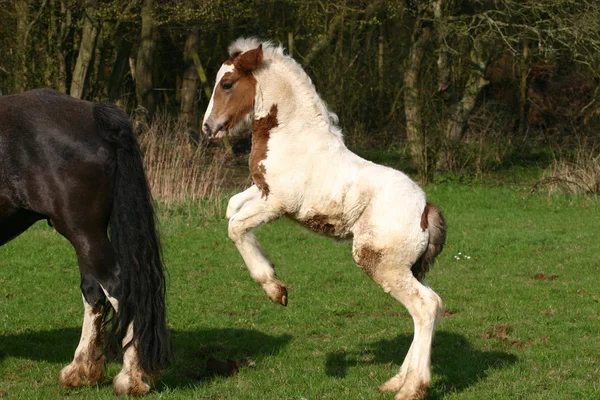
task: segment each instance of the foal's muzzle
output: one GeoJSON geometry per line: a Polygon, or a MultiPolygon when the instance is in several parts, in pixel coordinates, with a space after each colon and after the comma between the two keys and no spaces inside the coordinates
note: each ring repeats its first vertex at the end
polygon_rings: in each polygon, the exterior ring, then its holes
{"type": "Polygon", "coordinates": [[[210,137],[212,133],[211,130],[210,125],[209,127],[208,123],[204,123],[202,127],[202,132],[209,137],[210,137]]]}
{"type": "Polygon", "coordinates": [[[224,126],[224,124],[220,123],[214,124],[210,118],[203,124],[202,129],[203,133],[209,138],[214,137],[221,131],[223,130],[224,126]]]}

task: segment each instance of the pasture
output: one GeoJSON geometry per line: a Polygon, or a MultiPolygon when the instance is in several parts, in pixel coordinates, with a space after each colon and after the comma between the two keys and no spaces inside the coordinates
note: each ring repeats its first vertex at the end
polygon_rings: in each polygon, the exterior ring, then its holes
{"type": "MultiPolygon", "coordinates": [[[[321,237],[286,219],[258,229],[257,235],[289,290],[288,308],[271,303],[249,275],[234,245],[227,239],[227,221],[221,216],[183,207],[160,210],[161,231],[168,277],[167,307],[177,363],[160,378],[147,398],[192,399],[389,399],[394,395],[377,393],[378,386],[397,372],[411,341],[413,329],[411,317],[398,302],[386,294],[353,264],[349,243],[321,237]]],[[[426,188],[429,200],[440,206],[448,223],[448,243],[426,280],[445,302],[446,312],[434,339],[432,359],[433,384],[426,399],[597,399],[600,388],[600,205],[597,199],[536,194],[516,184],[490,186],[447,183],[426,188]]],[[[104,384],[66,391],[57,384],[57,374],[71,359],[80,335],[82,312],[78,270],[73,248],[42,221],[20,237],[0,248],[0,397],[12,399],[113,398],[111,380],[120,366],[110,362],[104,384]]]]}

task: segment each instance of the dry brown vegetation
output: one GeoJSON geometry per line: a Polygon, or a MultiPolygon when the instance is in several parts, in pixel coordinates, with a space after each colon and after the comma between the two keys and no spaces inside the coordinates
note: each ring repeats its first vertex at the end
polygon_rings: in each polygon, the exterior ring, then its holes
{"type": "Polygon", "coordinates": [[[179,204],[185,202],[192,202],[209,201],[218,206],[223,195],[224,187],[229,175],[225,167],[227,156],[221,148],[214,149],[195,143],[190,137],[185,123],[163,116],[154,119],[152,123],[139,137],[139,141],[144,157],[144,165],[149,183],[153,194],[156,199],[168,205],[179,204]]]}
{"type": "Polygon", "coordinates": [[[584,141],[578,145],[572,154],[562,155],[557,155],[552,163],[546,170],[542,179],[538,182],[538,186],[544,186],[550,193],[559,192],[564,192],[574,194],[587,194],[596,195],[600,194],[600,144],[589,144],[584,141]]]}

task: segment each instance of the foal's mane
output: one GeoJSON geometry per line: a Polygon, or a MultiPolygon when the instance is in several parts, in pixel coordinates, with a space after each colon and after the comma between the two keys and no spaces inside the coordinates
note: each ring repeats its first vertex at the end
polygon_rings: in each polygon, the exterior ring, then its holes
{"type": "Polygon", "coordinates": [[[281,44],[277,45],[270,41],[262,41],[253,37],[248,38],[240,38],[233,42],[228,49],[230,57],[234,58],[241,53],[258,48],[262,43],[263,56],[263,60],[269,60],[283,64],[299,85],[295,85],[296,88],[302,88],[314,103],[328,126],[329,132],[341,138],[343,136],[341,130],[337,125],[339,120],[336,114],[330,111],[325,103],[318,94],[315,87],[310,78],[303,69],[301,65],[284,52],[284,48],[281,44]]]}

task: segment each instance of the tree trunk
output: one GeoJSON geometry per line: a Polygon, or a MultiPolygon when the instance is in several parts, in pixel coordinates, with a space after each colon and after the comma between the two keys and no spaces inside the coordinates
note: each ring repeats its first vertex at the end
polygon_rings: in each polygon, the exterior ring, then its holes
{"type": "Polygon", "coordinates": [[[90,0],[86,5],[84,10],[82,34],[78,57],[73,73],[70,91],[70,96],[82,99],[87,88],[86,87],[91,67],[99,31],[99,26],[95,16],[97,4],[97,0],[90,0]]]}
{"type": "Polygon", "coordinates": [[[448,127],[446,130],[446,138],[455,144],[460,142],[466,130],[467,125],[467,121],[471,112],[475,106],[475,101],[479,93],[488,83],[483,74],[484,74],[486,63],[483,61],[480,50],[474,48],[471,52],[471,60],[474,64],[470,74],[461,99],[454,104],[452,108],[452,114],[448,123],[448,127]]]}
{"type": "Polygon", "coordinates": [[[155,45],[154,34],[153,0],[144,0],[141,13],[142,14],[141,39],[138,51],[135,69],[136,89],[136,93],[138,104],[146,110],[146,116],[148,119],[153,115],[155,107],[155,103],[152,90],[153,88],[152,63],[155,45]]]}
{"type": "Polygon", "coordinates": [[[44,80],[47,87],[58,87],[57,83],[55,79],[56,75],[57,69],[54,65],[54,60],[56,60],[57,52],[58,34],[58,19],[56,13],[56,0],[49,0],[49,10],[47,39],[45,57],[45,66],[46,64],[44,80]]]}
{"type": "Polygon", "coordinates": [[[112,72],[109,78],[108,85],[108,91],[109,101],[113,103],[117,102],[121,94],[121,84],[124,77],[129,66],[128,62],[132,47],[132,43],[122,38],[119,43],[115,63],[114,61],[112,72]]]}
{"type": "Polygon", "coordinates": [[[183,81],[181,87],[181,98],[179,119],[188,123],[188,124],[193,121],[194,113],[194,107],[197,97],[198,82],[199,78],[194,64],[193,55],[197,53],[199,48],[199,38],[198,31],[194,30],[189,33],[185,43],[184,52],[184,61],[187,66],[183,75],[183,81]]]}
{"type": "Polygon", "coordinates": [[[71,30],[71,21],[72,17],[71,10],[69,6],[69,0],[60,0],[60,26],[57,39],[56,48],[56,61],[58,64],[57,89],[65,93],[67,92],[67,65],[66,56],[67,58],[66,46],[68,37],[71,30]]]}
{"type": "Polygon", "coordinates": [[[195,54],[192,54],[193,59],[196,65],[198,75],[203,88],[204,92],[206,96],[206,101],[210,101],[212,94],[211,88],[208,82],[204,69],[197,53],[193,53],[195,54]]]}
{"type": "Polygon", "coordinates": [[[471,70],[461,98],[454,101],[450,106],[450,111],[446,125],[445,132],[445,144],[438,160],[437,167],[440,170],[448,170],[452,169],[454,162],[453,152],[462,140],[467,128],[469,117],[474,108],[478,96],[480,92],[488,83],[484,76],[484,74],[487,63],[483,55],[482,50],[477,42],[474,42],[473,47],[470,53],[471,63],[471,70]]]}
{"type": "Polygon", "coordinates": [[[453,144],[457,144],[462,140],[467,124],[468,118],[474,107],[476,99],[482,88],[486,86],[488,82],[484,76],[486,65],[481,49],[477,43],[474,43],[470,55],[472,66],[470,74],[468,79],[461,99],[453,104],[451,113],[446,130],[446,138],[453,144]]]}
{"type": "Polygon", "coordinates": [[[313,45],[310,51],[307,55],[304,62],[304,66],[305,68],[315,60],[320,53],[330,46],[330,45],[335,38],[339,30],[341,29],[343,21],[341,15],[336,15],[331,21],[327,33],[318,41],[313,45]]]}
{"type": "Polygon", "coordinates": [[[15,5],[16,31],[16,42],[14,58],[14,65],[13,80],[15,93],[23,92],[27,86],[27,53],[27,38],[30,13],[30,4],[29,0],[15,0],[14,7],[15,5]]]}
{"type": "Polygon", "coordinates": [[[293,59],[294,51],[294,36],[292,31],[289,31],[287,35],[288,41],[288,53],[293,59]]]}
{"type": "Polygon", "coordinates": [[[527,109],[526,105],[527,97],[527,80],[529,73],[528,63],[529,55],[529,43],[527,39],[525,39],[523,45],[523,57],[521,63],[520,74],[521,72],[520,87],[519,110],[519,138],[523,138],[526,130],[527,124],[527,109]]]}
{"type": "Polygon", "coordinates": [[[383,22],[379,25],[378,48],[378,60],[377,64],[378,72],[378,90],[380,98],[383,98],[384,92],[384,39],[383,30],[384,32],[383,22]]]}
{"type": "Polygon", "coordinates": [[[447,29],[444,18],[443,11],[443,7],[445,3],[445,0],[438,0],[433,3],[434,25],[438,35],[438,39],[439,51],[437,64],[438,66],[438,91],[444,100],[449,100],[450,95],[448,91],[450,84],[450,64],[448,51],[446,51],[446,38],[447,34],[446,29],[447,29]]]}
{"type": "Polygon", "coordinates": [[[424,10],[420,8],[419,12],[419,16],[415,24],[412,38],[412,42],[407,61],[404,77],[404,96],[407,142],[409,151],[413,164],[417,169],[423,179],[427,179],[428,173],[425,140],[425,133],[422,124],[420,101],[419,74],[424,54],[428,44],[431,40],[432,34],[431,29],[429,25],[424,25],[422,21],[424,10]]]}

